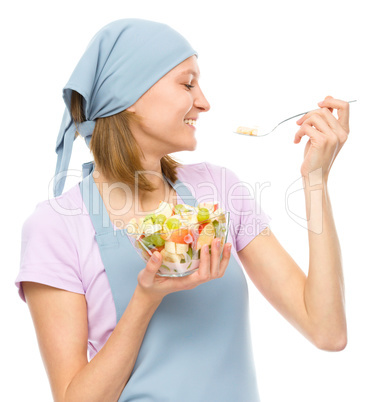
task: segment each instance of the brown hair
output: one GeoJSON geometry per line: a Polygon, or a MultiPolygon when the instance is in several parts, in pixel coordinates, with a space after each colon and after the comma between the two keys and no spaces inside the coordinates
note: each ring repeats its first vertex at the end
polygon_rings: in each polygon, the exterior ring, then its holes
{"type": "MultiPolygon", "coordinates": [[[[141,117],[127,110],[125,110],[114,115],[97,119],[90,143],[90,149],[93,154],[95,163],[99,166],[104,176],[111,180],[123,182],[131,186],[135,187],[135,172],[144,170],[140,160],[140,155],[144,154],[138,145],[130,129],[130,123],[134,122],[138,123],[142,120],[141,117]]],[[[83,98],[81,94],[72,90],[71,103],[71,115],[76,127],[75,139],[78,135],[78,124],[87,120],[86,119],[83,108],[83,98]]],[[[164,175],[174,183],[178,178],[176,168],[183,165],[168,155],[161,158],[161,168],[164,175]]],[[[156,189],[142,173],[138,173],[138,190],[153,192],[156,189]]]]}

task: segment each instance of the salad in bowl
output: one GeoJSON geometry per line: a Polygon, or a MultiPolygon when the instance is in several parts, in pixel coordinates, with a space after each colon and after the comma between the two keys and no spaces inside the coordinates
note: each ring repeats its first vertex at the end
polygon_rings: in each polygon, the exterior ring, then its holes
{"type": "Polygon", "coordinates": [[[207,202],[199,203],[196,208],[186,204],[175,204],[160,201],[158,208],[151,214],[139,219],[133,218],[124,228],[129,239],[136,250],[145,261],[149,260],[154,252],[158,251],[162,256],[162,264],[156,275],[168,277],[177,277],[189,275],[199,269],[201,248],[205,245],[209,245],[209,250],[211,254],[211,245],[214,238],[220,238],[222,250],[228,235],[229,219],[229,213],[219,208],[219,203],[207,202]]]}

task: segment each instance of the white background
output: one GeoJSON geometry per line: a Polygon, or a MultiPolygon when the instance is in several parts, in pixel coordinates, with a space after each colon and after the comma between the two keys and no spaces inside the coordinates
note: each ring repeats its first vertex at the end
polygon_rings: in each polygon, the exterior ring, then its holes
{"type": "MultiPolygon", "coordinates": [[[[307,274],[309,251],[303,190],[290,196],[289,209],[297,215],[296,219],[286,206],[286,191],[299,179],[297,189],[301,188],[300,168],[307,136],[298,144],[292,144],[298,127],[293,119],[265,138],[255,138],[231,133],[238,125],[263,124],[270,128],[290,116],[313,109],[328,95],[344,100],[358,99],[351,107],[351,131],[347,142],[334,162],[329,181],[329,192],[338,235],[341,245],[346,289],[348,345],[342,352],[326,352],[315,348],[272,307],[248,278],[254,356],[262,402],[362,402],[371,401],[371,391],[367,383],[370,378],[370,244],[370,194],[369,189],[370,157],[369,99],[370,87],[370,23],[365,1],[235,1],[111,1],[66,1],[58,2],[37,1],[8,3],[1,16],[2,64],[2,140],[0,164],[3,174],[1,191],[2,223],[2,252],[1,311],[3,326],[1,333],[3,380],[2,393],[8,401],[52,401],[49,385],[39,352],[33,325],[27,306],[19,297],[14,283],[19,267],[22,223],[34,210],[37,203],[51,196],[51,184],[57,159],[54,149],[64,108],[62,90],[92,36],[104,25],[119,18],[137,17],[167,23],[184,35],[199,54],[198,62],[201,72],[200,85],[211,106],[211,111],[201,115],[196,133],[198,144],[195,152],[183,152],[172,155],[184,163],[194,163],[206,160],[230,168],[251,185],[265,185],[260,205],[272,218],[271,229],[286,250],[307,274]]],[[[92,159],[83,139],[77,138],[69,169],[77,169],[77,176],[66,181],[65,192],[80,180],[81,164],[92,159]]]]}

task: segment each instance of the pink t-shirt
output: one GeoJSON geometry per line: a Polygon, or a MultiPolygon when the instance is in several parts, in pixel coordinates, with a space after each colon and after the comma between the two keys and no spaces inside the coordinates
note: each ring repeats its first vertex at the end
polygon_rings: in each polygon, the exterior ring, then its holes
{"type": "MultiPolygon", "coordinates": [[[[116,311],[108,279],[102,262],[98,245],[95,239],[95,232],[88,212],[82,199],[78,183],[70,189],[58,197],[38,203],[34,211],[25,221],[22,228],[22,236],[20,270],[15,282],[20,296],[25,301],[21,281],[31,281],[85,295],[88,315],[88,343],[89,361],[101,349],[116,326],[116,311]]],[[[243,269],[237,254],[241,250],[256,236],[269,225],[271,217],[264,213],[250,188],[250,184],[243,184],[232,170],[207,162],[183,165],[178,168],[178,177],[190,190],[198,202],[219,201],[223,209],[230,212],[230,221],[228,237],[226,241],[232,243],[232,253],[243,269]]],[[[178,203],[183,203],[178,195],[178,203]]]]}

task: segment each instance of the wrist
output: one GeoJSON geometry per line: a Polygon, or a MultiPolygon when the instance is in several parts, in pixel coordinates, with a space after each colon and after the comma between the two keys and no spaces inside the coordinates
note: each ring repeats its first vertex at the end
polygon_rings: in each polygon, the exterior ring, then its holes
{"type": "Polygon", "coordinates": [[[149,306],[154,306],[158,307],[158,305],[162,303],[163,296],[155,296],[151,295],[148,293],[138,285],[137,285],[136,289],[135,289],[133,297],[134,297],[140,300],[144,303],[149,306]]]}
{"type": "Polygon", "coordinates": [[[308,174],[302,174],[302,179],[304,188],[307,189],[312,188],[310,189],[317,188],[323,188],[327,187],[328,179],[328,175],[322,175],[321,170],[322,169],[318,169],[317,171],[312,172],[308,174]]]}

